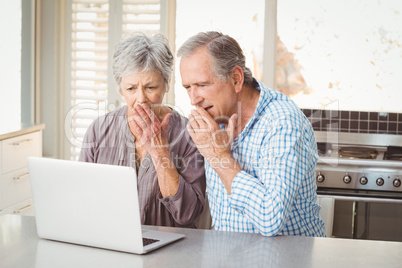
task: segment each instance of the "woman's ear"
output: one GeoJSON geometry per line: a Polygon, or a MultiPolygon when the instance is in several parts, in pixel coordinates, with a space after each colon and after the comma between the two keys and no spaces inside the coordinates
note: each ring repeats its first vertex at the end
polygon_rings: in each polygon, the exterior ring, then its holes
{"type": "Polygon", "coordinates": [[[236,93],[239,93],[241,90],[243,86],[244,80],[244,74],[243,69],[239,66],[235,66],[233,70],[232,71],[231,76],[236,93]]]}

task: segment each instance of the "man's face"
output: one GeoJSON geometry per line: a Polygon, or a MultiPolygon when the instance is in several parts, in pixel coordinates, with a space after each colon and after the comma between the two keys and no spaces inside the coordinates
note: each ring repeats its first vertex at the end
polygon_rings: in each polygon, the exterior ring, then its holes
{"type": "Polygon", "coordinates": [[[186,90],[191,100],[191,104],[197,107],[202,107],[218,122],[227,123],[227,117],[229,117],[236,112],[237,106],[237,97],[233,83],[229,78],[227,82],[223,82],[215,75],[214,75],[211,68],[212,64],[210,57],[204,48],[200,48],[193,54],[187,57],[182,58],[180,64],[180,70],[183,86],[186,90]]]}

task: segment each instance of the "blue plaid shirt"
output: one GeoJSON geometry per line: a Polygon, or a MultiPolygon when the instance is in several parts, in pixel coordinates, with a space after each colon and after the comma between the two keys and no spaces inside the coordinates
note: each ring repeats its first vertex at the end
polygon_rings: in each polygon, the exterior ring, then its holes
{"type": "Polygon", "coordinates": [[[233,156],[243,169],[237,174],[232,182],[231,195],[229,195],[219,177],[209,164],[205,162],[208,196],[213,223],[215,230],[260,233],[265,236],[286,235],[325,236],[324,224],[319,215],[320,207],[317,203],[315,176],[315,166],[318,158],[315,137],[310,123],[295,103],[286,96],[276,91],[266,88],[262,83],[258,82],[260,93],[258,104],[254,115],[234,141],[232,145],[232,152],[233,156]]]}

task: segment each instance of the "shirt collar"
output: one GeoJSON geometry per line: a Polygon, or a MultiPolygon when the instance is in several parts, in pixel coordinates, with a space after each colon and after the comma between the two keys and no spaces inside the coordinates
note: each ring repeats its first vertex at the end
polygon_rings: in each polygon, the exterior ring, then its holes
{"type": "Polygon", "coordinates": [[[254,78],[253,79],[253,84],[256,85],[255,88],[260,91],[260,94],[258,102],[254,113],[252,117],[246,125],[245,127],[239,134],[234,141],[232,147],[233,149],[233,146],[237,146],[237,143],[240,142],[249,131],[257,120],[261,117],[259,116],[264,113],[264,111],[268,105],[272,98],[272,96],[269,91],[270,90],[266,87],[265,87],[263,83],[254,78]]]}

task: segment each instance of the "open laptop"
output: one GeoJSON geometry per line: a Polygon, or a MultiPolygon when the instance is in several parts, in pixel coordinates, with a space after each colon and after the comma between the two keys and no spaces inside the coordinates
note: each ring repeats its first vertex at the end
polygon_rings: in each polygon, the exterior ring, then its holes
{"type": "Polygon", "coordinates": [[[29,157],[28,160],[32,192],[38,236],[42,238],[77,244],[139,254],[143,254],[182,238],[184,234],[155,231],[142,229],[140,218],[136,173],[133,168],[119,166],[34,157],[29,157]]]}

